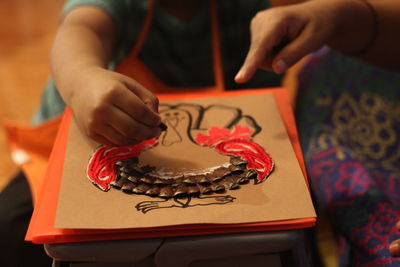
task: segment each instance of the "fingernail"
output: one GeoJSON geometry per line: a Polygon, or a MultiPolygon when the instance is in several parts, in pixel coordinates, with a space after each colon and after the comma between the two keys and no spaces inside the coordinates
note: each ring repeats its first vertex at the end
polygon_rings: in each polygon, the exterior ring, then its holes
{"type": "Polygon", "coordinates": [[[151,103],[146,103],[146,104],[150,110],[154,111],[154,112],[158,113],[157,107],[153,104],[151,103]]]}
{"type": "Polygon", "coordinates": [[[395,241],[391,243],[389,247],[389,250],[392,255],[399,256],[400,252],[400,248],[398,242],[395,241]]]}
{"type": "Polygon", "coordinates": [[[274,64],[274,68],[273,68],[276,73],[279,74],[280,74],[286,71],[287,67],[286,63],[281,59],[279,60],[274,64]]]}
{"type": "Polygon", "coordinates": [[[241,69],[240,70],[235,77],[235,80],[238,81],[242,80],[244,76],[244,71],[245,70],[241,69]]]}
{"type": "Polygon", "coordinates": [[[158,106],[153,102],[149,100],[145,100],[143,101],[146,106],[152,111],[156,113],[158,113],[158,106]]]}

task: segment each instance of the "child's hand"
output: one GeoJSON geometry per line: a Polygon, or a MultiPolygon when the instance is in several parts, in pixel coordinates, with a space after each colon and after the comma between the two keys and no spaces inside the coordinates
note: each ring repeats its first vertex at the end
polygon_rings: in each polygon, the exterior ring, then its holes
{"type": "Polygon", "coordinates": [[[66,14],[58,30],[52,50],[51,57],[51,67],[56,86],[65,102],[72,110],[80,129],[88,136],[99,143],[114,146],[131,145],[146,139],[157,137],[161,131],[160,124],[161,120],[158,114],[158,100],[152,93],[130,78],[120,74],[106,69],[112,55],[117,31],[112,18],[100,8],[89,6],[81,6],[73,9],[66,14]]]}
{"type": "Polygon", "coordinates": [[[161,120],[158,114],[158,99],[149,91],[132,79],[118,73],[96,67],[82,72],[82,77],[75,81],[73,93],[69,102],[79,126],[90,138],[102,144],[115,146],[132,145],[144,140],[159,136],[161,132],[160,125],[161,120]]]}

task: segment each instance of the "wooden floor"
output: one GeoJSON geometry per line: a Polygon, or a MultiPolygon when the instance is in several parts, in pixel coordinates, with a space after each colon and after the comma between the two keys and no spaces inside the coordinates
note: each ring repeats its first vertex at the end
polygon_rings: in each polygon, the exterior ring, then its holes
{"type": "MultiPolygon", "coordinates": [[[[55,32],[57,26],[57,22],[64,0],[0,0],[0,120],[9,119],[15,120],[22,123],[28,123],[39,102],[40,95],[48,74],[48,55],[55,32]]],[[[4,133],[3,126],[0,129],[0,191],[17,169],[10,157],[4,133]]]]}

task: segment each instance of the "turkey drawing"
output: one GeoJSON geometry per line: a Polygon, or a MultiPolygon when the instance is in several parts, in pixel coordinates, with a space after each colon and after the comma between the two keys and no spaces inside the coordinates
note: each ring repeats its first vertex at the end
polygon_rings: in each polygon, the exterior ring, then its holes
{"type": "Polygon", "coordinates": [[[87,169],[87,175],[90,181],[100,189],[107,192],[112,186],[126,193],[141,194],[165,199],[200,198],[217,193],[223,193],[229,190],[238,189],[252,179],[255,185],[266,180],[272,171],[274,166],[272,159],[264,149],[252,140],[262,129],[250,115],[244,115],[241,109],[223,105],[209,105],[205,107],[197,104],[184,103],[186,104],[160,104],[159,110],[163,123],[168,126],[158,139],[147,140],[137,145],[119,147],[101,146],[97,148],[90,158],[87,169]]]}

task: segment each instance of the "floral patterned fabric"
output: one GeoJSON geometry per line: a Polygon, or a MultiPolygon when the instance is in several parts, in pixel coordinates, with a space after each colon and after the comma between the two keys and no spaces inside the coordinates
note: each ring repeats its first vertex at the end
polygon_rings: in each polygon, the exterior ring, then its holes
{"type": "Polygon", "coordinates": [[[400,219],[399,209],[400,205],[400,73],[393,72],[375,67],[359,60],[339,54],[324,48],[312,56],[300,74],[299,87],[299,95],[296,112],[302,146],[305,157],[308,174],[315,202],[319,210],[327,213],[335,232],[339,235],[340,266],[400,266],[400,259],[391,257],[388,248],[390,242],[400,237],[395,225],[400,219]]]}

